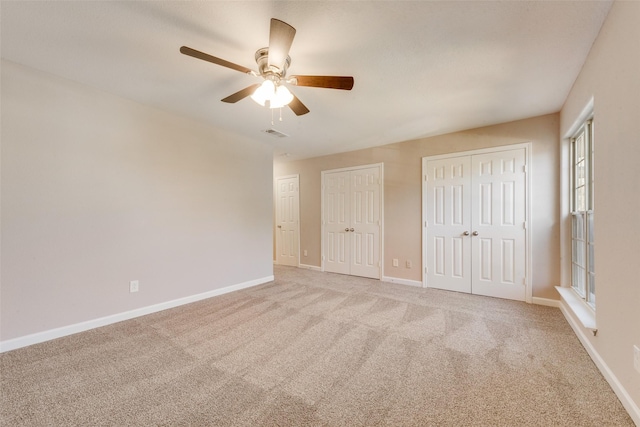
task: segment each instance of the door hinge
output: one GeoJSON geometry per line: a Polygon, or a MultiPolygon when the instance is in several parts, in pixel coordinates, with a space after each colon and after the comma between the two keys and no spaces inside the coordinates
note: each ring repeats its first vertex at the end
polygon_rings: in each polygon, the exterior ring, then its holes
{"type": "Polygon", "coordinates": [[[523,285],[526,285],[527,283],[527,279],[525,276],[523,279],[523,285]]]}
{"type": "Polygon", "coordinates": [[[428,272],[428,267],[425,267],[424,269],[424,273],[427,274],[428,272]]]}
{"type": "Polygon", "coordinates": [[[424,223],[424,227],[427,227],[428,225],[428,223],[425,219],[424,223]]]}
{"type": "Polygon", "coordinates": [[[527,221],[524,221],[523,224],[523,229],[527,229],[527,221]]]}
{"type": "Polygon", "coordinates": [[[425,182],[428,181],[428,175],[424,175],[424,180],[425,182]]]}

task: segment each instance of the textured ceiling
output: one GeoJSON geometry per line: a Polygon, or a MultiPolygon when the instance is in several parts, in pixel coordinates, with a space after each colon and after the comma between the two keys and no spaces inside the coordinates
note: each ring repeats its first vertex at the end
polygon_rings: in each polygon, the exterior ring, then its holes
{"type": "Polygon", "coordinates": [[[109,2],[1,1],[1,57],[73,80],[152,106],[194,118],[272,145],[276,156],[288,153],[292,159],[335,153],[500,123],[559,111],[612,4],[608,1],[473,1],[337,2],[319,1],[144,2],[140,1],[109,2]],[[277,109],[272,127],[270,111],[247,98],[233,105],[219,100],[255,82],[257,78],[180,54],[179,47],[185,45],[255,70],[254,52],[269,43],[269,20],[273,17],[286,21],[298,30],[290,52],[292,63],[287,74],[352,75],[356,79],[352,92],[304,87],[289,87],[312,112],[298,118],[288,108],[282,110],[283,121],[279,121],[277,109]],[[261,131],[273,127],[290,137],[278,138],[261,131]]]}

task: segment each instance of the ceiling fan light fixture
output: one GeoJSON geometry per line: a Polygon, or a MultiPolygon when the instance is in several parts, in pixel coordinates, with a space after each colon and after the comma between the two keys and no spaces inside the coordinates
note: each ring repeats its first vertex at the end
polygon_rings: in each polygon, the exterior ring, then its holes
{"type": "Polygon", "coordinates": [[[280,108],[289,104],[293,99],[293,95],[285,86],[281,85],[276,86],[274,82],[270,79],[266,79],[254,92],[251,97],[255,102],[262,106],[267,106],[270,108],[280,108]]]}
{"type": "Polygon", "coordinates": [[[266,101],[270,101],[275,97],[276,91],[275,86],[272,80],[265,79],[263,83],[259,86],[251,96],[252,99],[261,106],[265,106],[266,101]]]}
{"type": "Polygon", "coordinates": [[[276,88],[274,97],[270,100],[270,108],[280,108],[285,106],[289,104],[293,100],[293,96],[291,92],[285,86],[281,85],[276,88]]]}

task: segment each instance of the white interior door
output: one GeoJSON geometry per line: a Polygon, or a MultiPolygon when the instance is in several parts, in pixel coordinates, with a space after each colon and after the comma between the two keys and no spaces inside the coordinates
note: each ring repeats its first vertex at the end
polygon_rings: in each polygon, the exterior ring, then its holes
{"type": "Polygon", "coordinates": [[[350,174],[348,171],[331,173],[324,176],[324,238],[325,253],[324,256],[324,267],[326,271],[344,274],[350,274],[350,249],[349,245],[350,211],[350,174]]]}
{"type": "Polygon", "coordinates": [[[284,265],[298,266],[299,262],[299,180],[297,175],[293,176],[283,177],[276,178],[276,263],[284,265]]]}
{"type": "Polygon", "coordinates": [[[424,164],[425,182],[424,204],[425,230],[425,284],[429,287],[517,300],[526,300],[526,156],[524,147],[448,158],[426,159],[424,164]]]}
{"type": "Polygon", "coordinates": [[[351,250],[350,274],[363,277],[380,278],[380,173],[380,167],[366,168],[350,171],[351,187],[350,221],[349,234],[351,250]]]}
{"type": "Polygon", "coordinates": [[[469,156],[428,161],[426,166],[427,186],[427,197],[425,202],[427,227],[427,256],[428,286],[453,291],[471,293],[471,241],[470,237],[471,219],[471,187],[470,183],[471,169],[471,161],[469,156]]]}
{"type": "Polygon", "coordinates": [[[472,251],[473,255],[472,282],[474,294],[499,297],[517,300],[525,300],[526,289],[525,280],[525,261],[526,257],[525,232],[525,156],[524,149],[520,149],[472,156],[472,201],[471,205],[472,215],[472,251]]]}
{"type": "Polygon", "coordinates": [[[323,173],[323,267],[325,271],[374,278],[381,278],[381,217],[382,213],[381,188],[381,165],[363,168],[323,173]]]}

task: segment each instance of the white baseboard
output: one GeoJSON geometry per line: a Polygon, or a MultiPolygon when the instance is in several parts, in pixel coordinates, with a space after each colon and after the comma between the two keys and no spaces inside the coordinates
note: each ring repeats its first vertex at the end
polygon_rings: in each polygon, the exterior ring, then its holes
{"type": "Polygon", "coordinates": [[[636,425],[640,426],[640,409],[599,354],[588,338],[586,331],[592,332],[588,329],[586,329],[575,320],[571,314],[565,303],[560,302],[560,309],[566,319],[576,335],[586,350],[625,408],[636,425]]]}
{"type": "Polygon", "coordinates": [[[266,283],[274,280],[274,275],[253,280],[202,293],[132,310],[79,323],[32,334],[3,341],[0,341],[0,353],[55,339],[107,325],[153,313],[213,297],[266,283]]]}
{"type": "Polygon", "coordinates": [[[423,285],[421,281],[412,280],[408,279],[395,278],[393,277],[383,276],[382,279],[383,282],[387,282],[392,283],[406,285],[416,287],[422,287],[423,285]]]}
{"type": "Polygon", "coordinates": [[[322,271],[322,268],[318,266],[315,266],[303,264],[299,264],[299,268],[311,270],[316,271],[322,271]]]}
{"type": "Polygon", "coordinates": [[[559,308],[560,308],[560,300],[547,299],[547,298],[532,297],[532,301],[530,301],[534,304],[552,307],[559,308]]]}

